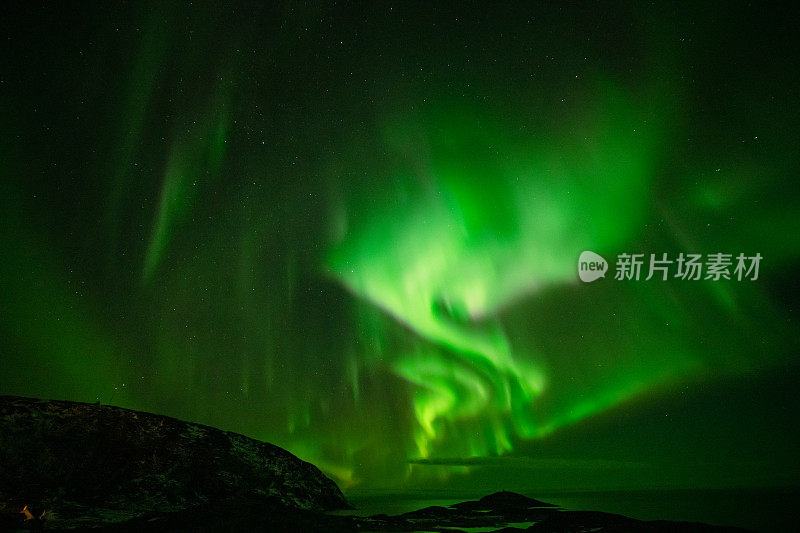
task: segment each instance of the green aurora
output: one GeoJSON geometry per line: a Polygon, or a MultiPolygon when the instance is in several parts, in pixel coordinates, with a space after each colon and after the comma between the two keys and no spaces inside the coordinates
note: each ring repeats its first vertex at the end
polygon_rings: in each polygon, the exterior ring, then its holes
{"type": "Polygon", "coordinates": [[[784,14],[736,4],[725,14],[684,6],[583,8],[535,5],[522,9],[372,5],[359,8],[240,4],[225,7],[157,4],[4,7],[2,84],[2,230],[0,302],[0,393],[109,403],[184,418],[270,441],[317,465],[348,491],[499,488],[562,489],[796,485],[798,340],[796,272],[800,261],[798,170],[798,78],[785,51],[798,44],[784,14]],[[577,258],[586,249],[610,259],[621,253],[760,253],[764,258],[756,281],[603,280],[583,285],[576,276],[577,258]]]}

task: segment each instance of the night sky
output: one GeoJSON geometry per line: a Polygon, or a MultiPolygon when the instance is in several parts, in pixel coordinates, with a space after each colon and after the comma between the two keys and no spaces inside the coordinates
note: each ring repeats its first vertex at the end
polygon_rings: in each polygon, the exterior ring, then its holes
{"type": "Polygon", "coordinates": [[[762,487],[800,483],[798,316],[800,261],[800,83],[796,13],[756,3],[614,4],[504,6],[498,3],[336,5],[332,4],[3,3],[0,17],[0,393],[111,404],[174,416],[270,441],[317,465],[345,489],[562,489],[762,487]],[[615,259],[622,253],[762,255],[756,280],[614,279],[615,259]],[[605,279],[583,284],[576,269],[583,250],[595,251],[611,263],[605,279]]]}

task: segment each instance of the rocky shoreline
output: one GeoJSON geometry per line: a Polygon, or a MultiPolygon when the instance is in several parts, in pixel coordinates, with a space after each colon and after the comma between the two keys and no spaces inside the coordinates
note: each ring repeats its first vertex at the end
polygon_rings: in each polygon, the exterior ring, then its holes
{"type": "Polygon", "coordinates": [[[501,492],[446,507],[433,506],[394,516],[382,514],[366,517],[325,512],[351,508],[339,488],[317,468],[281,448],[237,434],[154,414],[95,404],[0,396],[0,531],[66,531],[89,530],[100,532],[184,531],[389,532],[431,531],[436,532],[469,531],[473,528],[501,532],[525,531],[555,533],[602,532],[645,532],[742,533],[745,529],[666,521],[642,521],[610,513],[568,510],[512,492],[501,492]]]}

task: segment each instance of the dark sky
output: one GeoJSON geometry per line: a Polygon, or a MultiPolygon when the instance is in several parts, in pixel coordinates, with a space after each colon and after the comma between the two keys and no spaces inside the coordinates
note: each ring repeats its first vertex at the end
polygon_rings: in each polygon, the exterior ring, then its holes
{"type": "Polygon", "coordinates": [[[318,465],[345,489],[475,488],[553,489],[770,486],[798,484],[798,332],[800,82],[795,57],[800,44],[790,9],[737,2],[706,6],[657,3],[504,6],[490,3],[348,4],[17,3],[3,2],[0,55],[0,213],[0,393],[107,403],[194,420],[272,442],[318,465]],[[650,256],[731,253],[730,279],[691,279],[646,277],[650,256]],[[578,279],[578,257],[584,249],[598,253],[610,263],[606,278],[585,284],[578,279]],[[614,279],[617,257],[644,253],[641,279],[614,279]],[[762,256],[757,279],[736,279],[737,255],[762,256]]]}

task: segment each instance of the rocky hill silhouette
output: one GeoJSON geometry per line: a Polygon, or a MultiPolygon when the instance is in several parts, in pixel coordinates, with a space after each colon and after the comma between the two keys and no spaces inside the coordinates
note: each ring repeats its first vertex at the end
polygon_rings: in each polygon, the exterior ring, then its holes
{"type": "Polygon", "coordinates": [[[282,448],[237,434],[164,416],[96,404],[2,396],[0,400],[0,502],[7,514],[28,505],[37,521],[43,511],[48,528],[93,527],[191,512],[197,513],[219,505],[240,507],[250,502],[268,508],[285,508],[300,511],[319,511],[347,508],[348,504],[338,487],[315,466],[299,459],[282,448]]]}
{"type": "Polygon", "coordinates": [[[43,529],[50,531],[141,532],[257,532],[453,531],[482,527],[482,531],[564,533],[591,531],[603,533],[740,533],[746,530],[693,523],[639,520],[603,512],[572,511],[516,493],[504,491],[446,507],[434,506],[394,516],[384,514],[367,517],[329,514],[325,511],[350,508],[339,488],[316,467],[273,445],[230,432],[158,415],[96,404],[0,396],[0,531],[21,531],[43,529]]]}

